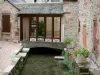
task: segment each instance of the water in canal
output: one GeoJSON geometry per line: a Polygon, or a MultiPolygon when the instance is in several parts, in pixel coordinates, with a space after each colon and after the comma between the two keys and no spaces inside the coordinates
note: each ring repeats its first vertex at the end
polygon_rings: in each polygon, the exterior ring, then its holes
{"type": "Polygon", "coordinates": [[[32,48],[30,51],[29,55],[27,59],[26,64],[25,64],[23,69],[21,73],[19,74],[22,75],[66,75],[66,72],[64,68],[59,64],[59,60],[54,59],[54,56],[57,56],[61,54],[61,51],[53,49],[47,48],[32,48]]]}

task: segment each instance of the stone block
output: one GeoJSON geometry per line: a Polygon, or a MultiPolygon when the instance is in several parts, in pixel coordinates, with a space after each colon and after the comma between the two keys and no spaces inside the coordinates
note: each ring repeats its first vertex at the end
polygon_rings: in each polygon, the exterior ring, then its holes
{"type": "Polygon", "coordinates": [[[3,72],[0,68],[0,75],[3,75],[3,72]]]}
{"type": "Polygon", "coordinates": [[[11,61],[11,65],[14,65],[15,66],[18,61],[19,61],[20,57],[13,57],[11,61]]]}
{"type": "Polygon", "coordinates": [[[15,50],[15,51],[11,53],[11,57],[13,57],[17,55],[19,51],[20,50],[15,50]]]}
{"type": "Polygon", "coordinates": [[[53,58],[58,59],[64,59],[64,56],[56,56],[53,58]]]}
{"type": "Polygon", "coordinates": [[[3,74],[4,75],[8,75],[10,72],[14,67],[14,65],[9,65],[4,69],[3,74]]]}
{"type": "Polygon", "coordinates": [[[22,52],[28,53],[26,52],[29,52],[30,48],[24,48],[23,47],[22,52]]]}
{"type": "Polygon", "coordinates": [[[27,53],[19,53],[18,56],[20,56],[24,58],[26,57],[27,53]]]}

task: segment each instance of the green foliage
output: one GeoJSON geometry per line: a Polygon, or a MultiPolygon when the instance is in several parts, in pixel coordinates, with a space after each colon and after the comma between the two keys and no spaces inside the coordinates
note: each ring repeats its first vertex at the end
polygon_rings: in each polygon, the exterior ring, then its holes
{"type": "Polygon", "coordinates": [[[14,75],[19,75],[19,70],[16,70],[14,75]]]}
{"type": "Polygon", "coordinates": [[[76,56],[78,54],[85,56],[88,56],[88,52],[89,53],[87,49],[83,48],[78,48],[80,49],[76,49],[75,52],[76,56]]]}
{"type": "Polygon", "coordinates": [[[38,24],[38,36],[44,36],[44,21],[40,21],[38,24]]]}
{"type": "Polygon", "coordinates": [[[34,36],[34,32],[31,32],[31,36],[34,36]]]}
{"type": "Polygon", "coordinates": [[[65,44],[70,44],[73,40],[70,38],[65,38],[64,41],[65,44]]]}
{"type": "Polygon", "coordinates": [[[72,70],[70,70],[65,74],[68,75],[72,75],[72,70]]]}
{"type": "Polygon", "coordinates": [[[63,67],[67,70],[66,75],[72,75],[72,70],[69,65],[70,61],[69,63],[68,56],[68,52],[67,52],[63,50],[61,54],[63,57],[64,55],[64,59],[59,62],[59,63],[63,65],[63,67]]]}
{"type": "Polygon", "coordinates": [[[66,52],[63,50],[61,54],[63,56],[64,56],[66,52]]]}
{"type": "Polygon", "coordinates": [[[69,70],[70,69],[68,63],[68,61],[64,59],[65,60],[63,60],[58,63],[62,64],[65,69],[69,70]]]}

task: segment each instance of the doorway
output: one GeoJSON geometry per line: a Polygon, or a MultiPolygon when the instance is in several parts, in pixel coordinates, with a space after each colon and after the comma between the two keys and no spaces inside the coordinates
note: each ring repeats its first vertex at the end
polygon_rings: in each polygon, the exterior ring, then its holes
{"type": "Polygon", "coordinates": [[[93,52],[97,55],[98,54],[97,47],[97,41],[96,37],[97,33],[97,25],[96,21],[93,21],[94,25],[93,26],[93,52]]]}

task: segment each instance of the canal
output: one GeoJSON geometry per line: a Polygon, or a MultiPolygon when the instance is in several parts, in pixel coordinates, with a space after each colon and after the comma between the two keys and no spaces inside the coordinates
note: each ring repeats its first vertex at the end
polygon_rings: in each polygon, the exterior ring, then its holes
{"type": "Polygon", "coordinates": [[[62,55],[61,54],[61,50],[54,49],[48,48],[31,48],[30,53],[29,51],[29,56],[28,57],[25,65],[24,66],[24,67],[21,72],[20,75],[66,75],[66,70],[61,66],[63,65],[59,64],[59,61],[61,61],[53,58],[56,56],[62,55]]]}

